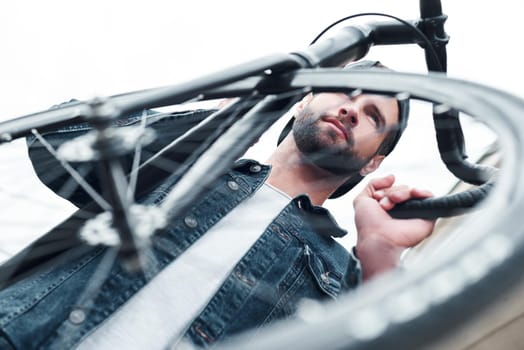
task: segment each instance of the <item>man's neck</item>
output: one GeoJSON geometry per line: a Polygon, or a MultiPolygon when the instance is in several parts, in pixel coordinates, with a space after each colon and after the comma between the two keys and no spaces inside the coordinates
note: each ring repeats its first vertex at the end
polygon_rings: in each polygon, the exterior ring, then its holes
{"type": "Polygon", "coordinates": [[[346,178],[337,176],[325,170],[318,167],[305,159],[303,155],[298,150],[293,140],[288,137],[282,143],[281,147],[277,148],[267,161],[268,164],[272,166],[272,170],[267,181],[269,184],[283,191],[292,197],[302,194],[307,194],[314,205],[322,205],[327,198],[346,180],[346,178]]]}

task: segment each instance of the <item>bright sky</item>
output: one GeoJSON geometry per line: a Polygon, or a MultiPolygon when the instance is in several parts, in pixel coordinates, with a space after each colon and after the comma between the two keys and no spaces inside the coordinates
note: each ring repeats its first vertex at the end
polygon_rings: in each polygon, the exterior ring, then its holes
{"type": "MultiPolygon", "coordinates": [[[[20,0],[0,4],[0,39],[3,54],[0,69],[0,108],[2,119],[36,111],[71,97],[89,97],[96,94],[112,94],[126,91],[176,83],[250,59],[277,52],[287,52],[304,48],[325,26],[342,17],[359,12],[382,12],[409,19],[418,17],[418,0],[331,0],[324,2],[303,2],[270,0],[254,2],[236,0],[175,2],[155,0],[149,1],[83,1],[57,0],[42,1],[20,0]]],[[[446,28],[451,37],[449,48],[449,71],[451,75],[491,84],[519,93],[520,85],[515,73],[510,67],[522,71],[519,48],[505,46],[521,42],[515,35],[520,32],[519,1],[501,0],[496,3],[467,0],[457,1],[443,0],[443,10],[449,17],[446,28]]],[[[396,51],[389,48],[379,51],[380,58],[396,69],[424,71],[424,63],[417,47],[396,51]]]]}
{"type": "MultiPolygon", "coordinates": [[[[334,0],[311,2],[265,0],[256,2],[235,0],[208,1],[124,1],[18,0],[0,4],[0,43],[2,50],[0,69],[0,121],[45,109],[54,104],[74,98],[82,99],[183,82],[210,72],[271,53],[286,53],[304,48],[325,27],[339,18],[360,12],[382,12],[408,19],[418,18],[418,0],[334,0]]],[[[445,28],[451,36],[448,52],[449,75],[497,87],[524,96],[521,80],[523,69],[520,45],[520,1],[504,0],[496,2],[469,0],[443,0],[443,10],[450,17],[445,28]]],[[[421,146],[426,144],[432,151],[430,115],[416,116],[412,114],[406,139],[394,153],[390,163],[385,164],[385,171],[395,170],[401,180],[432,189],[438,194],[450,185],[439,186],[432,176],[448,175],[444,169],[421,172],[420,160],[439,167],[438,157],[421,146]]],[[[395,70],[425,72],[422,51],[416,46],[399,48],[373,48],[368,57],[379,59],[395,70]]],[[[352,220],[351,201],[330,204],[341,224],[349,228],[352,220]]],[[[7,153],[8,159],[16,159],[22,171],[29,171],[22,148],[13,146],[7,153]]],[[[477,141],[487,140],[490,136],[475,124],[466,133],[473,132],[477,141]]],[[[10,169],[2,177],[11,183],[16,171],[10,169]]],[[[13,192],[26,192],[29,184],[23,183],[20,188],[8,187],[13,192]]],[[[55,199],[46,199],[45,203],[55,203],[55,199]]],[[[357,21],[343,23],[349,25],[357,21]]]]}

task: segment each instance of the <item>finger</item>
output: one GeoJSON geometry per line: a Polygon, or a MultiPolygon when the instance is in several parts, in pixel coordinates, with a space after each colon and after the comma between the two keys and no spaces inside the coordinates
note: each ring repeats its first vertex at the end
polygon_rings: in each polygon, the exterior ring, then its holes
{"type": "Polygon", "coordinates": [[[427,190],[417,189],[418,188],[414,188],[411,190],[411,194],[413,198],[426,198],[435,196],[433,194],[433,193],[427,190]]]}
{"type": "Polygon", "coordinates": [[[401,185],[399,186],[394,186],[386,189],[376,190],[373,194],[373,198],[377,200],[379,200],[386,196],[390,196],[389,195],[398,191],[405,191],[409,192],[410,189],[406,186],[405,185],[401,185]]]}
{"type": "Polygon", "coordinates": [[[379,200],[379,204],[382,208],[383,209],[387,211],[391,210],[391,209],[396,205],[386,196],[379,200]]]}
{"type": "Polygon", "coordinates": [[[372,196],[373,196],[373,198],[379,201],[385,196],[385,191],[383,190],[378,190],[374,192],[372,196]]]}
{"type": "Polygon", "coordinates": [[[400,203],[413,198],[426,198],[434,196],[430,191],[413,188],[410,188],[406,186],[395,186],[395,187],[386,192],[385,194],[391,202],[396,203],[400,203]]]}
{"type": "Polygon", "coordinates": [[[390,202],[395,203],[400,203],[412,198],[411,190],[409,187],[405,186],[398,186],[386,192],[386,196],[389,200],[390,202]]]}
{"type": "Polygon", "coordinates": [[[372,179],[369,183],[368,186],[372,189],[373,193],[377,191],[382,190],[388,188],[392,186],[395,180],[395,179],[394,175],[387,175],[387,176],[379,178],[372,179]]]}
{"type": "Polygon", "coordinates": [[[359,201],[364,198],[372,198],[376,200],[380,200],[383,196],[383,193],[379,192],[392,186],[395,180],[394,175],[389,175],[384,177],[372,179],[360,193],[354,198],[353,203],[354,205],[359,201]]]}
{"type": "MultiPolygon", "coordinates": [[[[379,201],[383,198],[385,193],[384,190],[390,188],[395,182],[395,176],[391,175],[388,175],[383,177],[372,179],[367,185],[353,200],[353,206],[355,207],[360,200],[366,198],[372,198],[377,201],[379,201]]],[[[390,206],[385,206],[388,208],[390,206]]]]}

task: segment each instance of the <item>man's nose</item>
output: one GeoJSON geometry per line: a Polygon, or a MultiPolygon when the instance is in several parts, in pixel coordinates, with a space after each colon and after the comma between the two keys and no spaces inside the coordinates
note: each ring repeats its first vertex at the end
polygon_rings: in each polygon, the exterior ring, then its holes
{"type": "Polygon", "coordinates": [[[359,121],[358,118],[358,112],[351,106],[346,106],[348,105],[339,107],[338,111],[338,115],[341,120],[346,124],[353,128],[357,126],[359,121]]]}

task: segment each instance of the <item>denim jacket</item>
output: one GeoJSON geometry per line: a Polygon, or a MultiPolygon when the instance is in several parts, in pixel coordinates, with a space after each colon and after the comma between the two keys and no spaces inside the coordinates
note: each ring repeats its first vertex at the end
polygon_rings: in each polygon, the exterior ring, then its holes
{"type": "MultiPolygon", "coordinates": [[[[117,258],[105,272],[97,273],[107,259],[113,259],[115,249],[98,246],[85,248],[81,254],[67,250],[60,252],[58,263],[41,265],[25,277],[0,291],[0,344],[7,349],[64,349],[72,347],[120,307],[158,272],[173,261],[213,225],[261,186],[269,174],[271,168],[251,160],[240,160],[235,167],[215,181],[203,197],[181,217],[172,219],[166,229],[153,236],[150,248],[144,253],[148,266],[147,275],[129,273],[117,258]]],[[[332,238],[347,233],[336,224],[328,211],[321,207],[313,206],[305,194],[291,200],[237,264],[207,305],[191,324],[183,336],[184,341],[206,348],[218,341],[246,330],[261,327],[275,320],[292,316],[302,298],[321,300],[335,298],[343,291],[356,287],[360,281],[359,262],[332,238]]],[[[172,175],[142,198],[142,203],[152,205],[161,203],[177,179],[172,175]]],[[[55,134],[63,137],[67,130],[61,130],[55,134]]],[[[36,163],[37,172],[43,171],[36,163]]]]}

